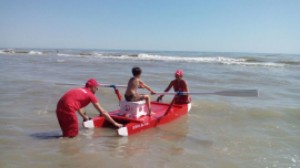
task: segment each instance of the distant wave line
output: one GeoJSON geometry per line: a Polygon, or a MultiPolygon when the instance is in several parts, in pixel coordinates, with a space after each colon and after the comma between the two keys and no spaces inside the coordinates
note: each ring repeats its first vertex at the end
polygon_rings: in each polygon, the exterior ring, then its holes
{"type": "Polygon", "coordinates": [[[19,50],[7,49],[5,50],[0,50],[0,54],[17,54],[40,55],[55,55],[63,57],[81,57],[107,59],[127,60],[140,61],[156,61],[175,62],[198,63],[211,63],[218,64],[233,65],[256,66],[265,66],[278,67],[282,67],[286,65],[300,65],[299,61],[282,60],[268,62],[259,58],[251,57],[239,58],[235,58],[223,56],[172,56],[168,55],[150,54],[145,53],[133,54],[124,53],[120,52],[113,53],[100,52],[78,51],[71,50],[69,51],[47,50],[43,51],[33,50],[19,50]]]}
{"type": "Polygon", "coordinates": [[[177,62],[198,63],[214,63],[230,65],[237,65],[256,66],[272,66],[281,67],[286,65],[282,63],[266,62],[261,62],[263,61],[255,62],[254,61],[254,60],[247,61],[249,60],[245,58],[234,58],[218,56],[210,57],[189,57],[169,56],[154,55],[144,54],[138,54],[137,56],[131,55],[122,55],[118,57],[114,56],[105,56],[103,55],[100,57],[105,58],[117,59],[126,60],[131,60],[152,61],[158,61],[173,62],[177,62]]]}

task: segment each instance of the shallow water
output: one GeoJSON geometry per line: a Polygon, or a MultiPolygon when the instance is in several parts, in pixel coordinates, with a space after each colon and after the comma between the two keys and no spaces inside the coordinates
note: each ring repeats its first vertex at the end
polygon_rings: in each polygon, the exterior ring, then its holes
{"type": "MultiPolygon", "coordinates": [[[[1,62],[0,87],[0,167],[121,167],[214,167],[218,168],[249,167],[300,167],[300,112],[299,97],[300,85],[299,76],[300,72],[299,55],[230,53],[165,52],[129,51],[87,51],[72,50],[57,51],[51,50],[42,50],[25,53],[8,52],[1,50],[0,57],[1,62]],[[183,69],[192,92],[240,89],[258,89],[261,95],[257,98],[224,97],[213,95],[194,95],[192,109],[189,114],[171,123],[128,137],[117,137],[115,131],[111,129],[80,129],[80,135],[73,139],[62,139],[58,138],[61,134],[55,113],[56,104],[61,95],[73,86],[54,85],[55,82],[76,83],[83,83],[89,78],[94,77],[102,83],[119,84],[126,84],[130,76],[132,66],[140,66],[143,70],[143,80],[155,90],[159,92],[163,91],[170,80],[172,80],[174,71],[179,68],[183,69]]],[[[102,87],[96,95],[105,109],[112,110],[118,108],[118,103],[112,89],[102,87]]],[[[96,116],[97,112],[89,105],[86,110],[90,116],[96,116]]],[[[172,97],[165,97],[164,101],[170,101],[172,97]]]]}

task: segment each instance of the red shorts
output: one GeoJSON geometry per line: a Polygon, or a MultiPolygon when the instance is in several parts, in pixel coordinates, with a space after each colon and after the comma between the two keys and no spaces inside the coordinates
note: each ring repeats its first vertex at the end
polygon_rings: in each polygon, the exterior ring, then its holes
{"type": "Polygon", "coordinates": [[[79,131],[78,126],[78,119],[76,115],[76,112],[69,112],[58,110],[56,111],[57,115],[58,121],[60,125],[61,129],[63,133],[63,137],[73,137],[77,136],[79,131]]]}

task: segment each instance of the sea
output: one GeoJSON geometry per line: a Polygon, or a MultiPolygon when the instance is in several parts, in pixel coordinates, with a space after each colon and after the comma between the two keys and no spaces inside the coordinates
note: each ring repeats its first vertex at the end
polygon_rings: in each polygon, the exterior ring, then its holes
{"type": "MultiPolygon", "coordinates": [[[[97,167],[148,168],[300,168],[300,54],[264,53],[212,52],[175,51],[118,50],[70,49],[29,49],[1,48],[0,53],[0,168],[35,168],[39,167],[48,168],[58,167],[71,168],[78,167],[93,168],[97,167]],[[99,83],[105,84],[126,85],[131,75],[131,69],[134,65],[142,68],[142,80],[156,92],[163,92],[173,78],[176,70],[181,68],[184,72],[184,78],[188,83],[190,92],[209,92],[214,93],[219,91],[234,90],[256,89],[259,93],[258,97],[221,96],[214,94],[192,94],[192,109],[188,114],[170,123],[150,129],[128,137],[118,137],[115,129],[104,128],[92,129],[86,129],[79,125],[80,131],[78,137],[71,139],[60,138],[61,132],[56,116],[55,110],[57,102],[64,93],[70,89],[81,86],[90,78],[96,78],[99,83]],[[71,83],[79,86],[67,85],[71,83]]],[[[100,87],[96,95],[99,99],[102,107],[109,112],[119,108],[119,103],[116,96],[111,88],[100,87]]],[[[85,108],[88,115],[92,117],[100,114],[90,105],[85,108]]],[[[164,102],[171,102],[172,96],[164,96],[164,102]]],[[[156,101],[157,95],[152,95],[151,99],[156,101]]],[[[125,88],[119,88],[123,95],[125,88]]],[[[148,93],[144,89],[140,93],[148,93]]]]}

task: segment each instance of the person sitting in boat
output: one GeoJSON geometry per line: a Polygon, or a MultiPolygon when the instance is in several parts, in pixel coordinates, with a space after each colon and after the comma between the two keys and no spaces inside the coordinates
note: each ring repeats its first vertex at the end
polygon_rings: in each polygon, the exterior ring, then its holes
{"type": "Polygon", "coordinates": [[[80,114],[84,121],[91,119],[85,113],[83,109],[86,106],[91,102],[100,114],[104,116],[110,122],[117,127],[122,127],[123,125],[118,123],[112,119],[108,113],[101,107],[97,98],[94,94],[95,94],[98,89],[100,85],[95,79],[89,79],[86,83],[85,87],[72,89],[66,92],[60,99],[57,104],[57,107],[56,112],[59,124],[63,133],[63,137],[74,137],[78,135],[78,120],[76,114],[76,110],[80,114]]]}
{"type": "Polygon", "coordinates": [[[144,88],[148,90],[151,94],[155,94],[155,92],[147,85],[141,80],[141,77],[142,71],[140,67],[133,67],[132,70],[133,77],[128,81],[128,84],[127,89],[124,96],[126,101],[131,102],[145,100],[148,108],[148,115],[151,115],[151,112],[150,97],[149,95],[141,94],[138,93],[138,88],[144,88]]]}
{"type": "MultiPolygon", "coordinates": [[[[183,70],[179,69],[175,72],[175,79],[171,81],[167,88],[166,88],[164,92],[168,92],[173,86],[174,91],[177,92],[189,92],[188,86],[187,82],[183,79],[183,70]]],[[[177,97],[176,95],[175,102],[173,103],[178,104],[187,104],[191,102],[191,99],[189,95],[178,95],[177,97]]],[[[157,99],[158,102],[161,101],[164,95],[160,95],[157,99]]]]}

